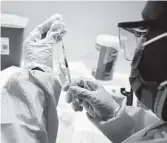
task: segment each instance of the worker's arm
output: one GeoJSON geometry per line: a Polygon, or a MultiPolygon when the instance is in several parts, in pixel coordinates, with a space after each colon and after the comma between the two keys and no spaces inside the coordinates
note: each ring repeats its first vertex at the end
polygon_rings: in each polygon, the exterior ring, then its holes
{"type": "Polygon", "coordinates": [[[151,111],[147,111],[143,109],[137,107],[131,106],[126,106],[126,97],[122,96],[114,96],[114,95],[112,96],[115,100],[120,106],[121,107],[114,118],[109,119],[108,121],[100,122],[90,119],[109,139],[115,143],[119,143],[121,142],[133,134],[144,128],[149,125],[150,125],[159,121],[159,120],[151,111]]]}
{"type": "Polygon", "coordinates": [[[58,127],[58,121],[57,112],[56,108],[58,103],[61,87],[58,80],[51,73],[47,73],[37,70],[25,70],[18,68],[14,67],[10,67],[1,73],[1,108],[2,106],[1,115],[1,138],[3,143],[11,143],[15,142],[20,143],[55,143],[56,139],[58,127]]]}
{"type": "Polygon", "coordinates": [[[126,97],[121,95],[114,95],[107,92],[101,84],[94,80],[89,80],[80,78],[77,80],[72,82],[70,85],[68,83],[64,88],[64,90],[67,91],[66,96],[67,102],[72,104],[73,109],[76,111],[82,111],[83,107],[86,109],[87,113],[88,116],[97,127],[112,141],[119,143],[127,138],[134,133],[151,124],[159,120],[158,119],[154,114],[153,114],[142,109],[133,107],[127,107],[126,104],[126,97]],[[78,98],[79,102],[74,99],[78,98]]]}

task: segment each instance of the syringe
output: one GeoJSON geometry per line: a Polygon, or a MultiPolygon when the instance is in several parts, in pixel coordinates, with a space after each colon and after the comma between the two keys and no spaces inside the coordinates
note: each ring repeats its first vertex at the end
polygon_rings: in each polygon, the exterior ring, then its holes
{"type": "Polygon", "coordinates": [[[69,78],[69,84],[71,84],[71,77],[68,63],[66,53],[65,51],[63,37],[61,41],[62,43],[62,49],[64,57],[65,66],[67,70],[68,80],[69,78]]]}

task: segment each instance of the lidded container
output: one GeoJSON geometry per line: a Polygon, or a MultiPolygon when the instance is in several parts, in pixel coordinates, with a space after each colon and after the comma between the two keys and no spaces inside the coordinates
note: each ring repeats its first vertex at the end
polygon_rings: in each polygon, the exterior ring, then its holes
{"type": "Polygon", "coordinates": [[[114,70],[116,62],[118,56],[119,44],[119,38],[115,36],[104,34],[106,35],[98,35],[96,39],[96,47],[95,45],[96,53],[96,63],[92,70],[92,74],[96,79],[101,80],[112,80],[114,70]]]}
{"type": "Polygon", "coordinates": [[[20,67],[21,66],[22,58],[22,45],[24,37],[24,30],[27,24],[29,19],[25,17],[22,17],[15,15],[1,13],[1,42],[0,46],[1,66],[1,70],[2,70],[13,65],[16,66],[20,67]]]}

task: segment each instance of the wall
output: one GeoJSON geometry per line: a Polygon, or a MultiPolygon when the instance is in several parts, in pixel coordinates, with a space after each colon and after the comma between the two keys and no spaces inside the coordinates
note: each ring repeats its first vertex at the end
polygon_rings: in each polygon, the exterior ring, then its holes
{"type": "MultiPolygon", "coordinates": [[[[141,1],[129,1],[125,2],[123,1],[95,2],[53,2],[38,2],[34,2],[28,1],[26,2],[2,2],[2,12],[15,14],[23,16],[28,17],[30,20],[25,31],[25,36],[29,35],[28,34],[34,27],[42,22],[54,13],[58,13],[62,14],[67,25],[68,33],[65,38],[65,47],[66,47],[69,60],[72,61],[80,60],[82,56],[88,55],[92,52],[95,46],[96,35],[102,33],[106,33],[114,35],[117,35],[118,31],[117,27],[117,23],[123,21],[128,21],[137,20],[141,19],[140,13],[144,6],[145,2],[141,1]]],[[[121,55],[117,61],[121,64],[118,68],[118,72],[129,72],[129,64],[123,58],[121,55]]]]}

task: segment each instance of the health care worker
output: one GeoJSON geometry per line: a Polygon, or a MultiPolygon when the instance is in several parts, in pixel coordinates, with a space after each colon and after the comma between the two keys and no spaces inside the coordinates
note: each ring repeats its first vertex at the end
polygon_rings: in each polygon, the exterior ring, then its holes
{"type": "MultiPolygon", "coordinates": [[[[140,108],[130,107],[126,107],[126,98],[108,94],[101,85],[93,81],[88,81],[80,80],[73,82],[69,89],[68,84],[63,90],[68,90],[67,95],[68,102],[72,102],[72,105],[75,110],[80,110],[84,107],[86,108],[89,119],[113,142],[128,142],[137,143],[148,142],[152,143],[156,142],[165,143],[167,142],[166,133],[166,116],[165,112],[166,106],[166,83],[164,82],[167,78],[165,77],[166,69],[166,56],[165,52],[166,48],[166,38],[161,34],[166,32],[165,28],[165,24],[162,26],[165,21],[163,14],[166,9],[162,7],[166,4],[164,3],[157,3],[147,4],[143,14],[146,18],[144,19],[155,19],[162,20],[161,25],[156,21],[145,24],[150,28],[147,34],[147,42],[141,43],[136,52],[132,64],[132,73],[130,79],[132,87],[141,101],[152,101],[152,111],[158,115],[156,116],[151,112],[140,108]],[[161,35],[159,40],[153,38],[159,35],[161,35]],[[152,52],[155,52],[157,56],[152,56],[152,52]],[[154,22],[155,26],[149,26],[154,22]],[[145,66],[142,72],[141,67],[145,66]],[[147,76],[147,71],[149,71],[147,76]]],[[[23,46],[24,64],[24,68],[11,67],[1,72],[1,85],[0,89],[1,93],[1,141],[4,143],[18,142],[16,143],[35,143],[39,142],[48,143],[52,143],[56,141],[56,138],[58,126],[58,120],[56,108],[58,102],[61,86],[56,76],[52,74],[52,46],[56,40],[58,42],[66,31],[65,26],[59,15],[55,15],[36,28],[25,41],[23,46]]],[[[133,33],[136,27],[130,26],[132,24],[120,24],[119,26],[133,33]]],[[[135,31],[135,33],[141,33],[141,31],[139,32],[135,31]]],[[[126,51],[126,46],[124,50],[126,51]]]]}
{"type": "Polygon", "coordinates": [[[60,41],[64,35],[66,31],[66,27],[62,20],[61,15],[55,14],[49,19],[35,28],[30,34],[23,44],[23,59],[24,65],[22,68],[14,67],[10,67],[0,72],[1,79],[0,77],[1,84],[0,88],[1,96],[1,142],[4,143],[55,143],[57,134],[58,126],[58,119],[57,112],[56,108],[59,100],[59,96],[61,91],[61,85],[56,75],[52,73],[53,49],[53,45],[60,41]]]}
{"type": "Polygon", "coordinates": [[[153,111],[131,106],[126,106],[126,99],[122,96],[113,95],[105,91],[104,87],[95,81],[91,81],[83,79],[79,79],[75,81],[69,86],[63,87],[66,92],[67,102],[72,104],[73,109],[76,111],[82,111],[83,107],[86,109],[88,118],[114,143],[167,143],[167,73],[167,1],[148,1],[142,13],[144,21],[120,23],[118,24],[119,28],[120,43],[126,55],[126,59],[130,60],[133,59],[131,65],[130,83],[133,90],[138,98],[145,106],[153,111]],[[137,49],[135,45],[136,41],[138,44],[137,49]],[[136,38],[133,40],[133,35],[136,38]]]}

